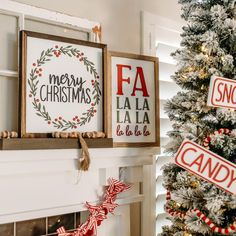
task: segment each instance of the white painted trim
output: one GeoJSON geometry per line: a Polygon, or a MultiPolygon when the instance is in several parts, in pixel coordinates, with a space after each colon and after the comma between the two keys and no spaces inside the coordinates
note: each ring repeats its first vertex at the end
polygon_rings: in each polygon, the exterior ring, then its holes
{"type": "MultiPolygon", "coordinates": [[[[57,12],[28,5],[16,2],[9,0],[1,0],[0,11],[1,13],[6,14],[13,15],[17,17],[22,17],[25,19],[32,19],[43,22],[50,23],[57,25],[61,25],[66,27],[78,29],[82,31],[88,32],[90,35],[90,40],[93,41],[99,37],[91,37],[91,35],[94,35],[92,29],[96,26],[100,27],[100,22],[90,21],[86,19],[80,18],[73,16],[57,12]]],[[[21,20],[20,26],[20,30],[24,28],[24,22],[23,24],[21,20]]]]}
{"type": "MultiPolygon", "coordinates": [[[[0,176],[14,176],[18,175],[39,174],[50,172],[50,173],[63,172],[67,171],[76,173],[78,168],[77,163],[78,163],[79,151],[75,149],[71,149],[67,150],[37,150],[15,151],[0,151],[0,176]],[[39,165],[42,168],[38,168],[39,165]]],[[[95,170],[99,168],[126,167],[148,165],[152,165],[153,163],[152,156],[160,153],[159,148],[115,148],[113,149],[109,148],[104,149],[90,149],[91,164],[90,169],[91,171],[95,170]]]]}
{"type": "MultiPolygon", "coordinates": [[[[141,14],[141,53],[145,55],[157,56],[156,55],[156,42],[158,42],[158,38],[157,31],[158,33],[158,28],[167,31],[178,34],[182,31],[182,24],[178,22],[171,20],[167,18],[156,15],[153,14],[148,12],[142,11],[141,14]]],[[[169,46],[173,46],[178,47],[180,46],[176,44],[173,44],[169,46]]]]}
{"type": "Polygon", "coordinates": [[[147,13],[143,11],[142,13],[141,11],[141,54],[146,55],[155,56],[156,52],[155,47],[155,24],[152,23],[154,22],[148,22],[148,20],[147,13]]]}
{"type": "Polygon", "coordinates": [[[10,13],[16,14],[21,13],[19,14],[24,14],[26,18],[29,17],[33,17],[37,19],[42,19],[46,20],[60,23],[64,25],[67,25],[74,26],[86,29],[92,29],[95,25],[99,26],[101,25],[97,22],[91,21],[73,16],[68,15],[61,13],[40,8],[24,4],[8,0],[1,0],[1,4],[0,9],[3,10],[7,11],[10,13]]]}
{"type": "Polygon", "coordinates": [[[143,193],[145,197],[145,198],[141,207],[142,211],[141,220],[142,229],[141,234],[143,236],[148,236],[146,235],[155,236],[156,234],[156,181],[155,177],[156,169],[156,156],[152,156],[153,161],[153,165],[147,165],[143,166],[143,193]]]}
{"type": "MultiPolygon", "coordinates": [[[[57,215],[70,213],[75,212],[79,212],[87,210],[87,208],[83,205],[86,203],[80,203],[78,204],[70,205],[51,208],[45,209],[41,209],[23,212],[16,212],[16,213],[0,215],[0,220],[1,224],[5,224],[5,223],[22,221],[30,219],[35,219],[47,216],[48,217],[57,215]]],[[[120,205],[120,206],[138,202],[142,202],[145,197],[141,194],[139,195],[123,198],[116,199],[116,203],[120,205]]],[[[93,205],[99,204],[98,200],[95,202],[89,202],[93,205]]]]}
{"type": "Polygon", "coordinates": [[[18,77],[18,72],[17,71],[5,70],[0,70],[0,76],[11,77],[18,77]]]}

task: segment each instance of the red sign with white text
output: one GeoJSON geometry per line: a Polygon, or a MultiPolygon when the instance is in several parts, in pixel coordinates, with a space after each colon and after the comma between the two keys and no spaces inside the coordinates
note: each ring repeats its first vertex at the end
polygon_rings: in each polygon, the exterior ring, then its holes
{"type": "Polygon", "coordinates": [[[184,140],[175,157],[175,163],[179,166],[216,185],[227,192],[232,194],[236,194],[236,165],[233,163],[228,161],[212,152],[193,142],[188,140],[184,140]]]}
{"type": "Polygon", "coordinates": [[[211,80],[210,85],[207,104],[210,106],[220,107],[227,108],[235,109],[236,111],[236,81],[234,80],[214,76],[211,80]]]}

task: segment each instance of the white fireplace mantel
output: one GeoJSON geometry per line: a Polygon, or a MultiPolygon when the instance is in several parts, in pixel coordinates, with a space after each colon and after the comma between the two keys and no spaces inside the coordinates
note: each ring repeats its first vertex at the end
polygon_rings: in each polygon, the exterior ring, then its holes
{"type": "MultiPolygon", "coordinates": [[[[0,224],[67,213],[71,212],[84,211],[84,204],[87,200],[92,203],[97,203],[103,192],[103,186],[107,184],[107,179],[111,177],[125,181],[132,184],[132,189],[119,196],[118,203],[124,207],[122,209],[129,212],[129,204],[137,202],[141,202],[141,209],[142,235],[155,235],[155,155],[159,153],[159,148],[102,148],[98,149],[90,149],[91,163],[89,171],[85,172],[78,171],[78,158],[80,150],[71,149],[55,150],[37,150],[15,151],[0,151],[0,182],[1,190],[0,213],[0,224]],[[142,182],[142,189],[139,187],[142,182]]],[[[126,219],[122,222],[128,224],[126,213],[126,219]]],[[[129,236],[128,230],[123,236],[129,236]]]]}

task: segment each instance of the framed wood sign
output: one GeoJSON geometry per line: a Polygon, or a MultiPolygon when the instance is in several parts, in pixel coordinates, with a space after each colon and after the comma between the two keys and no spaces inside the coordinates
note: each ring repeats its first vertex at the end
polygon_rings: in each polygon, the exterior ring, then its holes
{"type": "Polygon", "coordinates": [[[159,96],[158,73],[158,58],[153,57],[129,54],[117,52],[108,52],[109,61],[109,70],[108,89],[111,93],[109,97],[112,118],[111,119],[110,128],[112,137],[114,142],[114,146],[126,147],[128,146],[132,147],[139,146],[160,146],[160,136],[159,113],[159,96]]]}
{"type": "Polygon", "coordinates": [[[88,131],[99,131],[106,132],[106,123],[104,113],[104,85],[106,78],[106,45],[49,35],[26,31],[21,31],[21,61],[20,84],[20,95],[21,99],[20,104],[21,111],[20,124],[20,132],[22,137],[32,136],[35,137],[43,137],[55,131],[64,131],[68,132],[75,131],[83,132],[88,131]]]}

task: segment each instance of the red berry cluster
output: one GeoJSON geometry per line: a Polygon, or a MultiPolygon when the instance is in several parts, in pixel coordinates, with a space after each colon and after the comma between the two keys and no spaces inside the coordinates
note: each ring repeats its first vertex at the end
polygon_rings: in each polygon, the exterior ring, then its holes
{"type": "Polygon", "coordinates": [[[75,56],[80,60],[78,61],[83,61],[84,57],[83,59],[84,53],[79,53],[75,56]]]}
{"type": "MultiPolygon", "coordinates": [[[[55,50],[54,53],[55,56],[58,57],[62,54],[61,53],[60,50],[55,50]]],[[[55,45],[55,48],[58,49],[60,47],[57,45],[55,45]]]]}
{"type": "MultiPolygon", "coordinates": [[[[42,75],[42,68],[38,68],[37,70],[36,68],[36,74],[39,74],[37,75],[41,77],[42,75]]],[[[33,63],[34,68],[36,65],[36,63],[33,63]]]]}
{"type": "Polygon", "coordinates": [[[77,121],[79,124],[80,120],[77,115],[73,117],[73,121],[77,121]]]}
{"type": "Polygon", "coordinates": [[[54,55],[57,57],[59,57],[61,54],[61,52],[59,51],[54,51],[54,55]]]}

